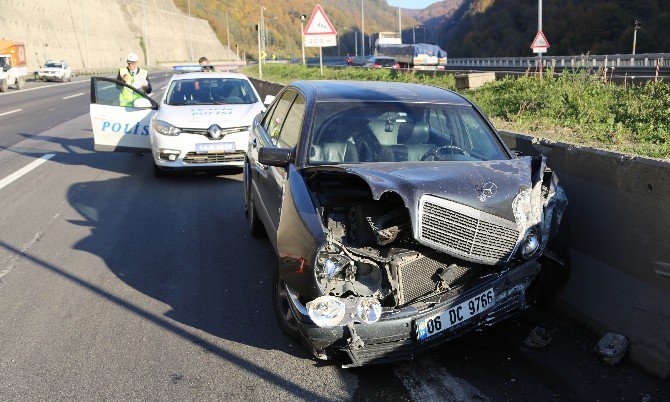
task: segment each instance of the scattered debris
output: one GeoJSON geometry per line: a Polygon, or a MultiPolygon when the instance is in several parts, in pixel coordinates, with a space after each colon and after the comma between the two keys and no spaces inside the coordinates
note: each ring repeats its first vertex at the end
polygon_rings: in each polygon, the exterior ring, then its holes
{"type": "Polygon", "coordinates": [[[644,395],[641,400],[643,402],[650,402],[652,398],[651,397],[649,394],[644,394],[644,395]]]}
{"type": "Polygon", "coordinates": [[[532,348],[544,348],[550,343],[552,338],[550,333],[546,331],[544,327],[540,326],[536,326],[528,335],[524,342],[525,345],[532,348]]]}
{"type": "Polygon", "coordinates": [[[627,348],[630,342],[628,338],[622,335],[613,333],[608,333],[596,344],[595,350],[601,357],[604,363],[611,365],[613,365],[619,362],[627,352],[627,348]]]}

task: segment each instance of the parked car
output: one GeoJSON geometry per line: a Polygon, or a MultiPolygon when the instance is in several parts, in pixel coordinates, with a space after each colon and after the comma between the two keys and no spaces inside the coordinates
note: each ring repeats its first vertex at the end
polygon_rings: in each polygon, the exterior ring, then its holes
{"type": "Polygon", "coordinates": [[[38,79],[45,81],[51,81],[55,80],[63,82],[71,81],[72,75],[72,71],[68,63],[64,60],[58,61],[53,61],[51,60],[46,62],[44,66],[38,70],[37,75],[38,79]]]}
{"type": "Polygon", "coordinates": [[[100,151],[139,151],[150,150],[153,157],[155,175],[159,177],[170,171],[183,170],[207,170],[228,167],[242,167],[245,159],[245,152],[249,139],[249,131],[254,117],[265,109],[254,87],[245,75],[236,73],[212,72],[196,72],[173,75],[159,104],[141,91],[114,79],[98,77],[92,78],[92,90],[91,118],[96,149],[100,151]],[[119,96],[130,92],[136,95],[133,107],[120,106],[119,96]]]}
{"type": "Polygon", "coordinates": [[[518,157],[507,148],[489,121],[474,104],[456,93],[424,85],[379,82],[299,81],[286,86],[265,113],[255,119],[244,169],[245,206],[252,235],[266,233],[279,259],[274,274],[273,307],[280,325],[291,338],[299,339],[320,359],[342,358],[347,367],[411,358],[417,352],[510,317],[528,306],[526,296],[543,267],[538,260],[556,232],[567,199],[554,174],[546,168],[544,158],[518,157]]]}
{"type": "Polygon", "coordinates": [[[375,56],[369,58],[367,63],[363,66],[373,68],[391,68],[396,69],[401,68],[399,64],[394,58],[390,57],[375,56]]]}

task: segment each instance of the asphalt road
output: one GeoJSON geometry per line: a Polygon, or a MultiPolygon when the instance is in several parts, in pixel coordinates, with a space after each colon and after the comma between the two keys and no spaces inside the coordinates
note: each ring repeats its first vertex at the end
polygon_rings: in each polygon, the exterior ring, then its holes
{"type": "MultiPolygon", "coordinates": [[[[473,334],[429,352],[410,362],[346,370],[313,360],[302,347],[289,341],[282,333],[271,311],[271,274],[275,261],[268,239],[256,239],[249,236],[243,211],[241,174],[186,174],[155,180],[149,155],[94,153],[88,111],[88,79],[69,84],[48,84],[38,89],[0,95],[0,343],[0,396],[3,400],[90,399],[373,400],[670,400],[670,382],[653,378],[623,362],[613,367],[602,365],[593,354],[594,337],[549,310],[535,310],[485,332],[473,334]],[[552,342],[544,349],[529,349],[522,344],[529,330],[541,323],[552,335],[552,342]]],[[[166,82],[165,74],[153,74],[152,79],[157,97],[166,82]]]]}

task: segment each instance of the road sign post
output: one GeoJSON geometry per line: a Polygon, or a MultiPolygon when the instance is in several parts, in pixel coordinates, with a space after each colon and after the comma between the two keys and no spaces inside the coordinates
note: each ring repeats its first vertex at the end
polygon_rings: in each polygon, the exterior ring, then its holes
{"type": "Polygon", "coordinates": [[[323,77],[322,47],[328,47],[337,46],[337,33],[333,26],[326,15],[321,6],[317,4],[303,33],[304,38],[304,46],[309,47],[319,47],[320,63],[320,68],[321,74],[323,77]]]}
{"type": "Polygon", "coordinates": [[[530,47],[532,49],[533,53],[537,53],[539,58],[540,66],[540,78],[542,78],[542,72],[543,68],[542,61],[542,54],[547,52],[547,51],[550,46],[542,30],[539,30],[537,34],[530,47]]]}

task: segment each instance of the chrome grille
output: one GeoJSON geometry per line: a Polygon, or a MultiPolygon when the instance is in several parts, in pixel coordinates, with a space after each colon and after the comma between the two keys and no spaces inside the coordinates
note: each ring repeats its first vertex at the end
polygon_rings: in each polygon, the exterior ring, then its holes
{"type": "Polygon", "coordinates": [[[211,163],[237,162],[244,161],[245,157],[245,152],[222,153],[198,154],[194,152],[188,152],[183,159],[184,163],[194,164],[211,163]]]}
{"type": "Polygon", "coordinates": [[[510,260],[520,236],[515,223],[470,207],[437,197],[426,195],[420,199],[419,240],[428,245],[452,255],[471,261],[487,264],[493,264],[510,260]]]}

